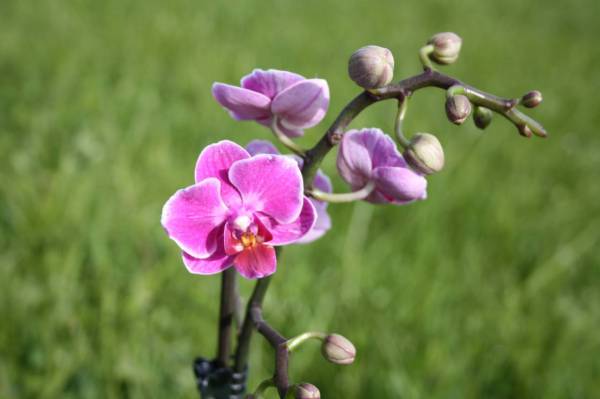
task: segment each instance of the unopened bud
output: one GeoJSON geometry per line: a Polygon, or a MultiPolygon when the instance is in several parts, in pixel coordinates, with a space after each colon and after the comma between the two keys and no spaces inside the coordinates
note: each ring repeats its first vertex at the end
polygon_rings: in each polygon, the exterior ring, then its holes
{"type": "Polygon", "coordinates": [[[390,83],[393,77],[394,61],[393,55],[389,49],[374,45],[370,45],[361,48],[354,52],[349,59],[348,68],[348,72],[351,79],[358,85],[366,89],[374,89],[382,87],[390,83]]]}
{"type": "Polygon", "coordinates": [[[443,149],[440,142],[434,135],[427,133],[418,133],[413,136],[407,149],[404,151],[403,156],[408,164],[417,171],[423,174],[432,174],[440,171],[444,168],[445,159],[443,149]]]}
{"type": "Polygon", "coordinates": [[[472,109],[471,104],[469,100],[466,96],[462,95],[455,95],[448,98],[446,102],[445,108],[448,119],[453,123],[457,125],[463,124],[470,114],[472,109]]]}
{"type": "Polygon", "coordinates": [[[521,99],[521,104],[526,107],[529,108],[533,108],[539,105],[542,101],[542,94],[540,91],[534,90],[525,94],[521,99]]]}
{"type": "Polygon", "coordinates": [[[427,43],[433,45],[434,49],[430,56],[433,61],[439,64],[453,64],[458,58],[462,44],[462,39],[456,34],[452,32],[443,32],[434,35],[427,43]]]}
{"type": "Polygon", "coordinates": [[[532,137],[533,133],[531,129],[528,125],[524,124],[520,124],[522,125],[517,125],[517,127],[519,131],[520,134],[525,137],[532,137]]]}
{"type": "Polygon", "coordinates": [[[476,106],[473,115],[473,119],[476,126],[480,129],[485,129],[491,122],[493,114],[491,110],[484,107],[476,106]]]}
{"type": "Polygon", "coordinates": [[[322,355],[329,361],[336,364],[345,365],[353,363],[356,355],[356,349],[350,340],[338,334],[329,334],[323,341],[321,349],[322,349],[322,355]]]}
{"type": "Polygon", "coordinates": [[[301,383],[296,386],[295,393],[295,399],[320,399],[320,393],[319,389],[315,386],[309,383],[301,383]]]}

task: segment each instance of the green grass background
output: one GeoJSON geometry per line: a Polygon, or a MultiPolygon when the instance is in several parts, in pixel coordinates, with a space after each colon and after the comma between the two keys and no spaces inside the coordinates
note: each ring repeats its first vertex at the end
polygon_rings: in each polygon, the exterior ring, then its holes
{"type": "MultiPolygon", "coordinates": [[[[288,337],[306,330],[336,331],[352,338],[358,349],[357,363],[348,367],[333,366],[321,359],[317,344],[309,344],[292,359],[292,379],[317,384],[325,398],[592,398],[600,396],[600,109],[599,1],[417,1],[127,1],[7,1],[0,2],[0,398],[195,398],[196,394],[190,364],[194,356],[214,354],[219,277],[194,276],[184,271],[176,245],[167,238],[158,221],[163,203],[177,189],[192,183],[194,161],[204,145],[226,138],[245,143],[254,138],[271,138],[259,124],[233,122],[210,96],[212,81],[236,82],[254,68],[278,68],[327,79],[331,90],[331,110],[321,125],[308,131],[301,144],[314,143],[345,103],[359,91],[346,76],[347,57],[360,46],[377,43],[395,52],[397,79],[419,72],[417,50],[434,32],[452,30],[465,38],[460,62],[443,70],[487,91],[515,97],[535,87],[545,93],[544,105],[530,112],[547,126],[551,138],[525,140],[501,117],[483,134],[470,123],[458,128],[445,120],[441,90],[422,90],[410,104],[407,130],[436,132],[446,148],[446,171],[429,179],[429,200],[403,207],[377,207],[362,203],[330,207],[335,226],[325,238],[309,246],[292,246],[285,251],[265,304],[265,316],[288,337]]],[[[272,350],[256,338],[251,361],[251,388],[272,372],[272,350]]],[[[393,128],[394,103],[386,102],[372,107],[352,125],[393,128]]],[[[335,176],[333,155],[323,167],[335,176]]],[[[346,189],[339,178],[334,178],[337,190],[346,189]]],[[[251,290],[250,282],[242,282],[244,294],[251,290]]]]}

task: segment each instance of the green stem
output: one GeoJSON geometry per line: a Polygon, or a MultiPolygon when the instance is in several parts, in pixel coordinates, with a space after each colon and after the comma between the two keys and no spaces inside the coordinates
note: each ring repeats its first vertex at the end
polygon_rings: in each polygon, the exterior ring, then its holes
{"type": "Polygon", "coordinates": [[[434,45],[430,44],[423,47],[419,50],[419,57],[422,64],[425,70],[429,69],[430,70],[434,70],[434,69],[433,65],[429,56],[434,50],[434,45]]]}
{"type": "Polygon", "coordinates": [[[264,380],[260,383],[256,389],[253,394],[255,399],[257,399],[262,398],[264,393],[268,388],[275,387],[275,385],[272,377],[268,379],[264,380]]]}
{"type": "Polygon", "coordinates": [[[278,125],[279,121],[278,117],[274,116],[271,125],[271,129],[279,141],[287,148],[294,153],[298,155],[303,157],[305,155],[306,151],[294,142],[280,130],[278,125]]]}
{"type": "Polygon", "coordinates": [[[286,342],[286,346],[289,352],[291,352],[298,348],[302,344],[308,340],[312,339],[316,339],[322,341],[326,338],[327,334],[320,332],[306,332],[290,339],[286,342]]]}
{"type": "Polygon", "coordinates": [[[397,114],[395,122],[395,134],[396,138],[401,146],[406,150],[410,145],[410,141],[404,136],[402,128],[406,113],[408,104],[409,97],[406,97],[399,101],[397,114]]]}
{"type": "Polygon", "coordinates": [[[371,180],[369,180],[366,185],[362,188],[356,191],[348,193],[329,193],[313,188],[307,192],[314,198],[321,201],[327,202],[338,203],[351,202],[364,199],[369,196],[375,187],[375,183],[371,180]]]}

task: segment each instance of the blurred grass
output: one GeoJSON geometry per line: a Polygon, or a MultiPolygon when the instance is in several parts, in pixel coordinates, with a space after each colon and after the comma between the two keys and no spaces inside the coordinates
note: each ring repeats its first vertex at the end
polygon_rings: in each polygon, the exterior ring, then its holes
{"type": "MultiPolygon", "coordinates": [[[[176,246],[168,240],[158,222],[162,203],[177,189],[191,183],[194,161],[204,145],[228,137],[241,143],[270,136],[260,125],[233,122],[210,97],[212,81],[235,82],[254,67],[286,69],[328,79],[332,94],[331,111],[322,125],[306,134],[305,145],[314,141],[357,90],[344,74],[347,57],[356,48],[373,42],[394,50],[398,79],[419,71],[416,50],[435,31],[454,30],[465,38],[460,63],[446,70],[485,90],[510,97],[537,87],[545,94],[545,104],[533,112],[551,132],[549,140],[523,140],[499,117],[483,135],[470,124],[457,128],[444,121],[442,92],[420,92],[408,111],[408,131],[437,131],[446,148],[448,170],[430,179],[429,200],[402,208],[358,204],[330,207],[335,225],[327,237],[310,246],[293,246],[285,252],[265,307],[267,318],[287,335],[316,329],[340,332],[352,339],[360,352],[353,367],[334,367],[321,360],[316,345],[293,356],[293,380],[314,382],[328,398],[593,398],[600,392],[600,170],[598,45],[600,5],[597,1],[411,2],[237,1],[12,1],[0,3],[0,370],[0,398],[134,398],[197,397],[189,364],[196,354],[213,354],[219,278],[191,276],[182,267],[176,246]]],[[[271,372],[271,351],[257,338],[252,360],[251,387],[271,372]]],[[[375,105],[353,125],[392,128],[393,103],[375,105]]],[[[333,157],[324,167],[334,175],[333,157]]]]}

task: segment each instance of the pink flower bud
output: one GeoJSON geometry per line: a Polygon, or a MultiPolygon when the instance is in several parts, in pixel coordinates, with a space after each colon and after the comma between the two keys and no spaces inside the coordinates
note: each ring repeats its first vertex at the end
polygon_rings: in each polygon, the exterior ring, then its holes
{"type": "Polygon", "coordinates": [[[444,168],[445,159],[443,149],[439,141],[434,135],[427,133],[416,133],[413,137],[408,148],[403,155],[408,164],[417,171],[423,174],[432,174],[440,171],[444,168]]]}
{"type": "Polygon", "coordinates": [[[336,364],[345,365],[353,363],[356,355],[356,350],[353,344],[346,338],[338,334],[329,334],[324,340],[322,346],[322,355],[329,361],[336,364]]]}
{"type": "Polygon", "coordinates": [[[361,48],[354,52],[349,59],[348,68],[348,72],[351,79],[358,85],[366,89],[374,89],[382,87],[390,83],[393,77],[394,59],[390,50],[385,48],[373,45],[369,45],[361,48]]]}
{"type": "Polygon", "coordinates": [[[463,124],[470,114],[472,109],[471,104],[469,100],[466,96],[462,95],[455,95],[448,98],[446,102],[445,108],[448,119],[453,123],[457,125],[463,124]]]}
{"type": "Polygon", "coordinates": [[[439,64],[453,64],[458,58],[462,44],[462,39],[456,34],[452,32],[443,32],[434,35],[429,41],[428,44],[432,44],[434,48],[430,56],[433,61],[439,64]]]}
{"type": "Polygon", "coordinates": [[[526,107],[529,108],[533,108],[538,106],[542,101],[542,94],[540,91],[534,90],[525,94],[521,99],[521,104],[526,107]]]}
{"type": "Polygon", "coordinates": [[[315,386],[309,383],[301,383],[296,386],[295,395],[295,399],[320,399],[320,393],[319,389],[315,386]]]}

